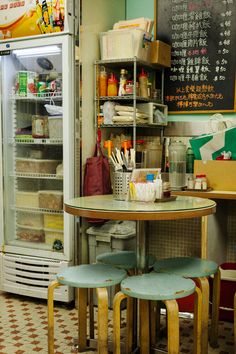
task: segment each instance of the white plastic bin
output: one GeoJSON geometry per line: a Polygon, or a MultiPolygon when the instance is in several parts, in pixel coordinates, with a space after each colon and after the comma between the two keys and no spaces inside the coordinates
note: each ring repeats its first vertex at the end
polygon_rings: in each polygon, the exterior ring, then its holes
{"type": "Polygon", "coordinates": [[[112,30],[105,32],[100,33],[100,44],[101,58],[102,60],[117,59],[126,59],[136,57],[141,60],[149,62],[150,58],[151,35],[148,33],[140,29],[136,29],[128,30],[122,29],[124,30],[112,30]]]}
{"type": "Polygon", "coordinates": [[[50,116],[48,117],[49,131],[49,137],[52,139],[62,139],[63,137],[63,125],[62,116],[50,116]]]}
{"type": "MultiPolygon", "coordinates": [[[[109,221],[101,226],[95,226],[91,227],[87,230],[89,250],[89,263],[96,263],[96,257],[101,254],[107,252],[113,252],[125,250],[131,250],[135,251],[136,245],[136,230],[134,221],[109,221]]],[[[112,289],[108,289],[109,301],[109,306],[112,307],[112,303],[114,295],[114,287],[110,288],[112,289]]],[[[94,298],[94,303],[97,304],[95,296],[94,298]]]]}

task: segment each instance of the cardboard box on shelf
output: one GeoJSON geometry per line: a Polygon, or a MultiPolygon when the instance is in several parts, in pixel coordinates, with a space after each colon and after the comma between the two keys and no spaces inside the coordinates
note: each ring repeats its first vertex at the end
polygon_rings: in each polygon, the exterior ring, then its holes
{"type": "Polygon", "coordinates": [[[194,175],[201,174],[205,174],[207,178],[208,186],[215,190],[222,191],[236,191],[235,177],[236,173],[236,161],[228,160],[209,160],[205,161],[201,160],[194,160],[194,175]]]}
{"type": "Polygon", "coordinates": [[[159,40],[157,40],[152,42],[151,41],[150,54],[150,61],[152,64],[156,64],[160,65],[164,67],[170,67],[171,65],[171,46],[168,44],[159,40]]]}

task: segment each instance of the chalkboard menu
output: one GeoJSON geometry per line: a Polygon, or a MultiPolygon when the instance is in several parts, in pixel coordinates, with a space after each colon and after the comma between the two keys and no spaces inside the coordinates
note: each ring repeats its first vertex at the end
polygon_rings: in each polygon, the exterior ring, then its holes
{"type": "Polygon", "coordinates": [[[157,26],[157,38],[171,44],[172,48],[172,61],[171,68],[165,71],[165,83],[164,94],[165,102],[168,106],[169,112],[176,113],[185,113],[232,112],[236,111],[235,83],[236,65],[236,0],[156,0],[157,4],[156,8],[157,12],[156,16],[157,26]]]}

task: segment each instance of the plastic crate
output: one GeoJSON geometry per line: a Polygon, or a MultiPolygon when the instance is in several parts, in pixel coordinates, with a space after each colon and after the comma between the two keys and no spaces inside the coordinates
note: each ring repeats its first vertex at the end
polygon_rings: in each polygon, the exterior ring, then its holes
{"type": "MultiPolygon", "coordinates": [[[[97,226],[90,227],[87,231],[89,250],[89,263],[96,263],[96,257],[101,254],[107,252],[113,252],[125,250],[135,250],[136,246],[136,236],[135,227],[133,227],[133,231],[128,232],[123,234],[117,234],[106,232],[104,232],[104,228],[109,225],[110,226],[118,224],[121,225],[127,225],[127,222],[121,222],[117,221],[111,222],[109,222],[101,226],[97,226]]],[[[114,294],[114,287],[108,289],[109,303],[109,307],[113,308],[112,305],[114,294]]],[[[94,297],[94,303],[97,304],[96,297],[94,297]]],[[[134,224],[135,226],[135,222],[129,222],[134,224]]]]}

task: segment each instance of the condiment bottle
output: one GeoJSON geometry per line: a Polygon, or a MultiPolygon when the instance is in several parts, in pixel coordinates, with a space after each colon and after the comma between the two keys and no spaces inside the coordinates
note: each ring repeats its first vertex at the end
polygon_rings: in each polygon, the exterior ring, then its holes
{"type": "Polygon", "coordinates": [[[107,73],[105,69],[105,67],[101,67],[99,78],[99,95],[102,96],[107,96],[107,73]]]}
{"type": "Polygon", "coordinates": [[[194,189],[199,190],[203,189],[202,188],[202,180],[201,175],[196,175],[195,183],[194,188],[194,189]]]}
{"type": "Polygon", "coordinates": [[[139,76],[140,92],[140,96],[144,98],[148,98],[148,80],[147,73],[145,73],[143,67],[141,73],[139,76]]]}
{"type": "Polygon", "coordinates": [[[205,174],[203,174],[201,175],[202,183],[202,190],[207,190],[207,179],[205,174]]]}
{"type": "Polygon", "coordinates": [[[193,151],[191,147],[188,147],[187,151],[186,152],[186,173],[193,173],[194,169],[194,155],[193,151]]]}
{"type": "Polygon", "coordinates": [[[118,82],[114,74],[115,73],[111,73],[110,77],[108,78],[107,95],[110,96],[117,96],[118,94],[118,82]]]}
{"type": "Polygon", "coordinates": [[[125,91],[127,80],[127,76],[126,78],[127,72],[127,70],[123,69],[121,69],[120,74],[119,89],[118,96],[121,96],[126,94],[126,89],[125,91]]]}

